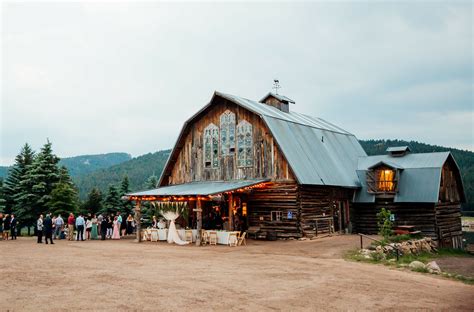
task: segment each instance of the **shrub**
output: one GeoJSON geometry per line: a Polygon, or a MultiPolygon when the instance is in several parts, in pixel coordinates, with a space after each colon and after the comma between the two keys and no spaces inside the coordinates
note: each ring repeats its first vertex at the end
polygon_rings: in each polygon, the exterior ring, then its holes
{"type": "Polygon", "coordinates": [[[377,223],[379,230],[379,235],[383,236],[384,240],[388,242],[388,238],[392,235],[393,231],[392,232],[393,223],[390,219],[391,213],[391,211],[384,208],[383,207],[379,213],[377,213],[377,223]]]}

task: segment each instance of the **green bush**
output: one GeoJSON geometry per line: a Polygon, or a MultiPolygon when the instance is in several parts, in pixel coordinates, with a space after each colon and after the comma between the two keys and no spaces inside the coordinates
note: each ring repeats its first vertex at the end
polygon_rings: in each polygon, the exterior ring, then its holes
{"type": "Polygon", "coordinates": [[[390,219],[391,213],[391,211],[384,208],[383,207],[379,213],[377,213],[377,224],[379,229],[379,233],[378,234],[382,236],[384,239],[384,241],[388,241],[393,232],[392,227],[393,229],[393,223],[390,219]]]}

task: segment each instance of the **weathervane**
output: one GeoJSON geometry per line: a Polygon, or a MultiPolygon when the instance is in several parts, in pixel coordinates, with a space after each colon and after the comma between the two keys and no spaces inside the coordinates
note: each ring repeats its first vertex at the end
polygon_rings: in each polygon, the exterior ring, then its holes
{"type": "Polygon", "coordinates": [[[279,81],[278,79],[274,79],[274,83],[272,89],[274,89],[276,94],[278,94],[278,89],[281,88],[280,83],[279,85],[279,81]]]}

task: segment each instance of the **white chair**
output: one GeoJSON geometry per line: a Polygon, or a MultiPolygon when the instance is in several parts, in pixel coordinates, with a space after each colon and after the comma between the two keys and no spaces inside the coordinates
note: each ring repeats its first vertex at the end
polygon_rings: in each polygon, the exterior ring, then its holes
{"type": "Polygon", "coordinates": [[[218,240],[217,237],[217,232],[213,231],[210,231],[209,234],[209,245],[217,245],[218,240]]]}
{"type": "Polygon", "coordinates": [[[151,241],[153,242],[157,242],[159,239],[158,230],[156,229],[152,229],[151,232],[151,241]]]}
{"type": "Polygon", "coordinates": [[[238,244],[239,239],[236,232],[232,232],[229,234],[229,238],[228,245],[231,247],[236,247],[238,244]]]}

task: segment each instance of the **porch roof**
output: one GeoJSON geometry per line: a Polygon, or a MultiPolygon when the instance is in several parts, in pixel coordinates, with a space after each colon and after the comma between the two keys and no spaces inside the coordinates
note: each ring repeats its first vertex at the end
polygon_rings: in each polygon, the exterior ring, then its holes
{"type": "Polygon", "coordinates": [[[193,182],[175,185],[171,185],[149,190],[126,194],[126,196],[131,197],[165,196],[198,196],[213,195],[236,190],[248,187],[251,187],[261,183],[268,182],[270,179],[259,179],[255,180],[244,180],[222,181],[205,181],[193,182]]]}

